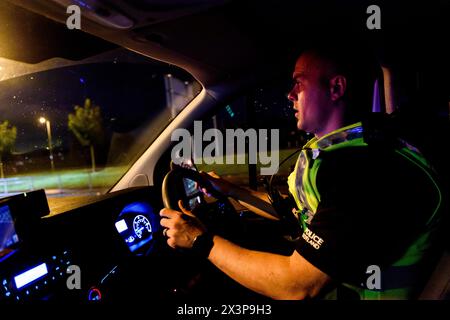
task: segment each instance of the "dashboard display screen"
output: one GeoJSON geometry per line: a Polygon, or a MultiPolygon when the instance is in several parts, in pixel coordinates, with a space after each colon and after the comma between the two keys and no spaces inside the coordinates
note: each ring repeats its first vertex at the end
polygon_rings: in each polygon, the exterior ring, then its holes
{"type": "Polygon", "coordinates": [[[197,193],[198,193],[198,189],[197,189],[195,181],[191,180],[192,179],[183,178],[183,182],[186,194],[188,197],[193,195],[197,193]]]}
{"type": "Polygon", "coordinates": [[[188,199],[188,205],[190,210],[194,210],[197,206],[201,204],[201,199],[200,195],[201,193],[198,188],[196,182],[190,179],[184,178],[183,179],[183,183],[186,195],[188,199]]]}
{"type": "Polygon", "coordinates": [[[16,288],[19,289],[40,278],[48,274],[47,264],[43,263],[30,269],[14,277],[15,285],[16,283],[16,288]]]}
{"type": "Polygon", "coordinates": [[[0,252],[5,249],[19,242],[19,239],[14,226],[14,221],[11,214],[10,209],[8,205],[0,206],[0,252]]]}

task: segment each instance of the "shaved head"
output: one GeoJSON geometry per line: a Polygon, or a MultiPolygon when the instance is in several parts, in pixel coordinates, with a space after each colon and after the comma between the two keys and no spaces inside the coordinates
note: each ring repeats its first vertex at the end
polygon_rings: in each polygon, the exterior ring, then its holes
{"type": "Polygon", "coordinates": [[[354,120],[359,120],[371,111],[371,106],[375,79],[379,77],[380,73],[380,67],[373,57],[364,50],[360,48],[356,49],[351,47],[346,49],[338,46],[328,47],[317,47],[305,50],[300,57],[304,57],[312,69],[316,69],[320,76],[321,83],[327,84],[327,80],[337,75],[344,76],[347,81],[347,87],[342,99],[346,103],[347,107],[346,117],[350,118],[354,120]]]}
{"type": "Polygon", "coordinates": [[[297,119],[297,127],[302,130],[313,133],[319,136],[336,129],[345,124],[350,124],[362,120],[365,113],[371,112],[371,103],[375,78],[373,68],[369,67],[359,55],[356,59],[355,55],[342,50],[337,50],[333,47],[332,49],[315,48],[304,51],[297,60],[293,73],[294,86],[288,97],[294,104],[293,108],[297,111],[295,115],[297,119]]]}

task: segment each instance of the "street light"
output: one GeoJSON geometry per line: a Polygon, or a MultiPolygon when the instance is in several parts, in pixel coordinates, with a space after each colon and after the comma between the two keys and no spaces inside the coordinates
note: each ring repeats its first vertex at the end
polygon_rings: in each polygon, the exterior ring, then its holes
{"type": "Polygon", "coordinates": [[[46,124],[46,128],[48,139],[49,156],[51,164],[51,168],[52,172],[55,170],[53,156],[52,147],[52,143],[51,130],[50,121],[48,120],[44,117],[40,117],[39,120],[40,123],[43,124],[45,123],[46,124]]]}

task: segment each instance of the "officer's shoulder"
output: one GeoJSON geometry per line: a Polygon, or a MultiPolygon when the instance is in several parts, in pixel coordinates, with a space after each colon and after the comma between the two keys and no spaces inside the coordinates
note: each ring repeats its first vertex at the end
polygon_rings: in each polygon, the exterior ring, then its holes
{"type": "Polygon", "coordinates": [[[342,148],[330,151],[325,151],[320,153],[321,166],[343,166],[343,167],[361,164],[370,162],[379,157],[376,153],[372,152],[369,147],[363,146],[365,147],[350,147],[342,148]]]}
{"type": "Polygon", "coordinates": [[[344,178],[351,176],[358,180],[368,178],[366,177],[376,175],[380,173],[384,176],[385,172],[396,173],[400,175],[406,170],[411,171],[408,164],[405,165],[405,159],[398,154],[393,148],[388,147],[384,148],[380,147],[364,146],[359,147],[348,147],[321,153],[320,156],[321,161],[319,169],[319,175],[337,179],[344,178]]]}

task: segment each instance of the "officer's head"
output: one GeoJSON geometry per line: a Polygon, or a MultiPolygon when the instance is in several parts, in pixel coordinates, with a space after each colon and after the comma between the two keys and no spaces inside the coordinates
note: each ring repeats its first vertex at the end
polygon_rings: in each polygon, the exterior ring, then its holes
{"type": "Polygon", "coordinates": [[[342,126],[362,120],[364,114],[370,111],[376,71],[376,66],[367,56],[352,50],[345,50],[339,47],[333,47],[323,48],[317,47],[304,51],[298,58],[294,68],[293,77],[294,83],[288,97],[293,103],[296,111],[297,127],[302,130],[321,136],[342,126]]]}

